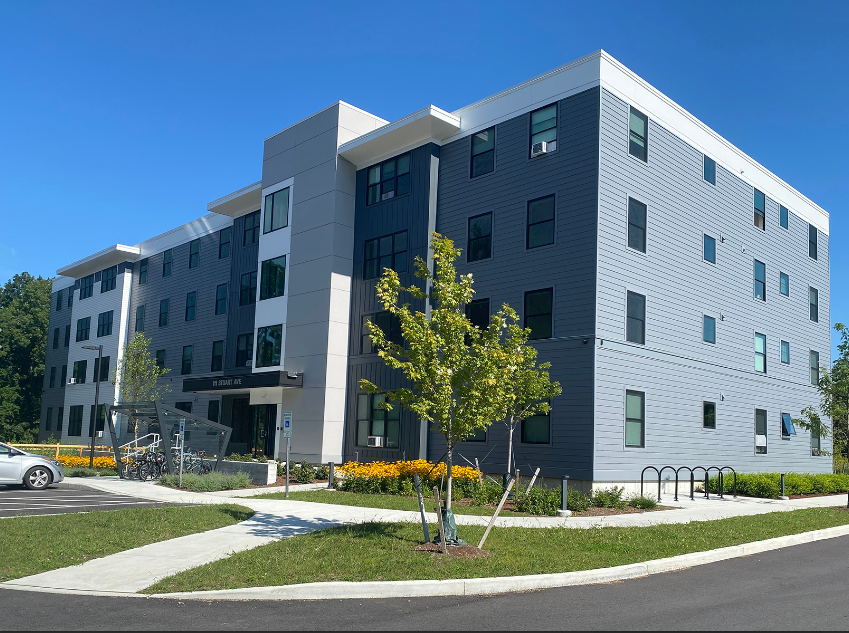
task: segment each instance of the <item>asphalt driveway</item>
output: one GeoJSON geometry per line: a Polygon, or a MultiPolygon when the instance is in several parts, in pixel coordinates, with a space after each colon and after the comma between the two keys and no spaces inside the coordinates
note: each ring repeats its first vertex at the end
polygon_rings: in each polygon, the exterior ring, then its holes
{"type": "Polygon", "coordinates": [[[60,486],[52,486],[42,491],[32,491],[20,486],[16,487],[8,487],[0,486],[0,519],[18,516],[42,515],[109,510],[138,507],[154,507],[174,504],[151,501],[113,493],[90,490],[72,489],[60,486]]]}

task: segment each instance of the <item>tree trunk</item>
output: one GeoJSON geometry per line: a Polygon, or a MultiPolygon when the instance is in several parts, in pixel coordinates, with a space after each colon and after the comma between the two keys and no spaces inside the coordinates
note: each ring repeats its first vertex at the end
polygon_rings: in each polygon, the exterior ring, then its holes
{"type": "Polygon", "coordinates": [[[445,508],[450,510],[452,503],[452,483],[453,475],[452,471],[453,461],[453,448],[449,442],[446,455],[447,473],[447,482],[446,487],[445,508]]]}
{"type": "Polygon", "coordinates": [[[514,416],[511,415],[509,419],[508,426],[509,431],[508,434],[508,455],[507,472],[512,475],[512,469],[513,461],[512,457],[513,451],[513,443],[514,421],[514,416]]]}

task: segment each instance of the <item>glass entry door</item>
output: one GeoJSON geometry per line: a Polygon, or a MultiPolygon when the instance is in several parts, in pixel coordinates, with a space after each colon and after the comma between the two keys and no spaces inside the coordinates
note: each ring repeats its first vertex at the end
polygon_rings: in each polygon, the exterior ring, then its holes
{"type": "Polygon", "coordinates": [[[255,452],[261,452],[269,458],[273,457],[275,445],[276,423],[276,405],[258,405],[250,407],[253,409],[253,446],[255,452]]]}
{"type": "Polygon", "coordinates": [[[250,405],[249,398],[238,398],[233,400],[232,409],[232,426],[233,432],[229,447],[231,452],[242,454],[256,454],[260,453],[272,458],[275,446],[276,422],[276,405],[250,405]]]}

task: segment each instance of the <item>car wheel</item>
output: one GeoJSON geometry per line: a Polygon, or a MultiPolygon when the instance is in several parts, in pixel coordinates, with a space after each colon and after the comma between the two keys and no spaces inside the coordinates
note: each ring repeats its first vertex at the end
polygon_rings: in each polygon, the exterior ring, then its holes
{"type": "Polygon", "coordinates": [[[37,466],[28,470],[24,478],[24,485],[31,490],[43,490],[51,483],[52,479],[51,472],[46,467],[37,466]]]}

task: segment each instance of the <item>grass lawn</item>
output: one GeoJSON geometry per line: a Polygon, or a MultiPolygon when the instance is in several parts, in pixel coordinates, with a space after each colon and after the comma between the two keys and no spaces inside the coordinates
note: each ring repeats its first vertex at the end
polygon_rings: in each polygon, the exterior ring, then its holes
{"type": "Polygon", "coordinates": [[[82,563],[92,559],[161,541],[231,525],[250,518],[254,512],[242,506],[223,504],[204,506],[145,508],[45,516],[21,517],[0,519],[0,582],[82,563]]]}
{"type": "MultiPolygon", "coordinates": [[[[523,528],[494,528],[485,545],[490,557],[470,559],[411,551],[422,539],[421,526],[414,524],[367,524],[329,529],[265,545],[167,578],[146,589],[145,593],[224,589],[314,582],[467,578],[552,573],[609,567],[733,545],[841,525],[849,523],[849,512],[843,509],[817,508],[686,524],[623,528],[613,527],[586,529],[562,528],[539,529],[523,528]]],[[[484,528],[475,526],[459,526],[460,536],[476,546],[484,528]]]]}
{"type": "MultiPolygon", "coordinates": [[[[370,494],[364,494],[323,490],[290,492],[289,500],[321,503],[419,512],[418,498],[396,495],[370,494]]],[[[495,510],[495,506],[466,505],[469,500],[455,500],[452,505],[452,509],[456,515],[478,515],[491,516],[495,510]]],[[[285,499],[285,493],[271,493],[252,497],[258,499],[285,499]]],[[[425,497],[424,502],[426,512],[434,512],[434,499],[425,497]]],[[[525,513],[520,513],[503,509],[499,516],[532,516],[525,513]]]]}

